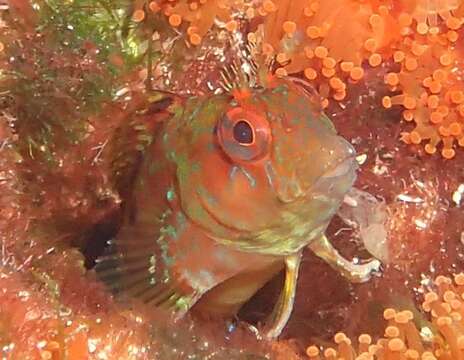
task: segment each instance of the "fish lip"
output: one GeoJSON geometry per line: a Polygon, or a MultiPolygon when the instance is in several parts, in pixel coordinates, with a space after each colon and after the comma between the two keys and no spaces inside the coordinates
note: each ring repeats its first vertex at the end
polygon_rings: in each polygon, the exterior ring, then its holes
{"type": "MultiPolygon", "coordinates": [[[[291,193],[284,197],[279,191],[278,194],[279,200],[284,203],[292,203],[299,199],[305,198],[309,195],[312,197],[319,193],[326,193],[320,190],[330,181],[341,177],[346,176],[350,173],[353,173],[353,179],[355,176],[355,172],[358,168],[358,164],[355,155],[350,155],[343,158],[316,179],[314,183],[309,187],[301,190],[297,193],[291,193]]],[[[291,180],[298,184],[294,176],[291,180]]]]}
{"type": "Polygon", "coordinates": [[[352,173],[353,181],[354,182],[356,170],[358,169],[358,165],[355,155],[350,155],[344,158],[343,158],[335,165],[329,169],[317,179],[313,185],[305,193],[315,195],[313,194],[321,193],[321,188],[323,189],[327,182],[332,181],[338,178],[345,177],[352,173]]]}
{"type": "Polygon", "coordinates": [[[320,179],[330,179],[346,175],[348,173],[353,170],[357,170],[358,167],[355,155],[351,155],[344,158],[337,163],[337,164],[320,176],[320,179]]]}

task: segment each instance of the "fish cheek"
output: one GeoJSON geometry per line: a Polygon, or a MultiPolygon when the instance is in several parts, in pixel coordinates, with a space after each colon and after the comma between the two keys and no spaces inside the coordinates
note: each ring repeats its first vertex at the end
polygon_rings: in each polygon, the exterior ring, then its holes
{"type": "MultiPolygon", "coordinates": [[[[201,171],[194,173],[188,185],[198,198],[198,202],[210,216],[223,225],[239,230],[250,230],[267,225],[269,216],[268,209],[275,207],[275,195],[267,180],[265,173],[260,167],[252,168],[247,168],[243,165],[235,164],[218,152],[210,152],[203,156],[201,171]]],[[[203,218],[198,221],[204,222],[203,218]]]]}
{"type": "Polygon", "coordinates": [[[318,120],[315,120],[306,124],[305,128],[301,130],[299,137],[303,138],[299,141],[305,144],[301,147],[304,151],[300,154],[302,161],[298,166],[299,172],[306,175],[305,181],[307,186],[328,171],[345,159],[351,155],[348,152],[348,148],[341,144],[341,137],[337,135],[334,131],[318,120]]]}
{"type": "Polygon", "coordinates": [[[280,189],[285,188],[287,183],[296,182],[302,186],[304,190],[311,186],[321,174],[321,164],[324,160],[320,156],[321,143],[316,133],[312,131],[306,124],[302,124],[290,132],[286,132],[283,128],[277,126],[273,129],[274,135],[273,151],[271,155],[271,165],[268,165],[269,172],[275,180],[276,188],[280,189]]]}

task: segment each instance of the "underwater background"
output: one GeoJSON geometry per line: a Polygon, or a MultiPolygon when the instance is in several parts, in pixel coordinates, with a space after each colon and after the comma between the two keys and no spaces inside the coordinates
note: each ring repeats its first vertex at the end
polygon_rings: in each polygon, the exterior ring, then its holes
{"type": "MultiPolygon", "coordinates": [[[[461,208],[464,194],[464,0],[311,0],[299,1],[191,0],[148,1],[98,0],[0,0],[0,344],[3,359],[440,359],[464,359],[464,227],[461,208]],[[111,141],[121,125],[161,115],[165,107],[151,106],[167,93],[185,97],[206,96],[228,90],[239,78],[250,77],[258,63],[260,78],[291,78],[311,89],[315,102],[332,121],[338,133],[355,147],[359,168],[355,188],[331,222],[326,235],[343,256],[357,263],[376,257],[383,263],[380,271],[364,284],[352,284],[308,250],[303,254],[294,307],[290,320],[278,340],[265,341],[250,323],[259,329],[271,311],[282,287],[283,273],[270,281],[240,311],[237,318],[222,319],[194,310],[175,324],[164,311],[134,301],[130,306],[117,301],[99,280],[94,270],[96,259],[104,253],[107,242],[116,235],[121,215],[121,194],[114,186],[112,162],[125,143],[111,141]]],[[[141,137],[134,140],[136,152],[152,139],[141,137]]]]}

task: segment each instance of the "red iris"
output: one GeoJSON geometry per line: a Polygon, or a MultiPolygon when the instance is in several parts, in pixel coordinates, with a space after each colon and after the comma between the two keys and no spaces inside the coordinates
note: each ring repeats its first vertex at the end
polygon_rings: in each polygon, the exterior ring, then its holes
{"type": "Polygon", "coordinates": [[[271,139],[271,130],[267,119],[256,113],[237,107],[230,110],[219,120],[218,127],[218,140],[225,153],[233,160],[238,162],[243,161],[254,161],[263,158],[268,152],[271,139]]]}

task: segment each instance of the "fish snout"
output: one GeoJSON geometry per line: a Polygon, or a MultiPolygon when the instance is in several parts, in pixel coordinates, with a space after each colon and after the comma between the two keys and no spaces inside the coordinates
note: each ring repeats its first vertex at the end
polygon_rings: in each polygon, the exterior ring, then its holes
{"type": "Polygon", "coordinates": [[[309,147],[312,151],[296,152],[294,157],[289,156],[285,167],[286,171],[281,173],[277,171],[278,175],[278,180],[275,185],[279,199],[285,203],[289,203],[299,199],[305,198],[313,193],[326,194],[331,191],[334,187],[339,187],[341,192],[351,186],[354,181],[357,167],[357,163],[355,158],[356,153],[352,145],[340,136],[334,136],[309,147]]]}
{"type": "Polygon", "coordinates": [[[343,159],[334,167],[330,169],[321,176],[321,179],[333,180],[340,177],[344,176],[349,173],[357,169],[358,166],[354,155],[343,159]]]}
{"type": "Polygon", "coordinates": [[[315,194],[323,194],[335,198],[343,198],[344,194],[351,188],[356,178],[357,163],[355,157],[346,158],[340,161],[337,165],[326,172],[317,180],[311,191],[315,194]]]}
{"type": "Polygon", "coordinates": [[[349,190],[353,184],[356,178],[356,171],[358,168],[358,164],[356,160],[356,152],[352,145],[342,137],[338,137],[335,146],[327,152],[325,167],[320,176],[314,184],[312,190],[317,193],[321,193],[336,197],[343,196],[345,192],[349,190]]]}

